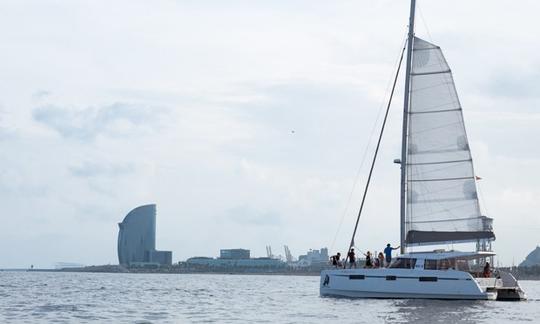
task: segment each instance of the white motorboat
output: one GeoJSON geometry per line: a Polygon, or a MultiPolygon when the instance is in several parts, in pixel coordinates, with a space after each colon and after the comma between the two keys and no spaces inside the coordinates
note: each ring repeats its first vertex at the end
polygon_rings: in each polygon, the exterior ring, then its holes
{"type": "MultiPolygon", "coordinates": [[[[487,260],[493,261],[494,254],[491,250],[491,243],[495,238],[491,219],[481,213],[478,199],[475,175],[461,107],[450,69],[439,46],[414,36],[415,0],[411,0],[407,46],[401,159],[394,161],[401,165],[401,255],[387,267],[375,268],[334,269],[321,271],[320,294],[324,296],[333,296],[375,298],[428,298],[441,299],[522,300],[526,296],[517,281],[511,274],[498,271],[482,271],[487,260]],[[476,242],[476,251],[466,252],[436,250],[429,252],[411,252],[412,247],[456,244],[476,242]]],[[[390,98],[384,119],[349,250],[353,246],[357,227],[365,200],[391,103],[390,98]]],[[[399,72],[399,66],[392,90],[393,95],[399,72]]]]}

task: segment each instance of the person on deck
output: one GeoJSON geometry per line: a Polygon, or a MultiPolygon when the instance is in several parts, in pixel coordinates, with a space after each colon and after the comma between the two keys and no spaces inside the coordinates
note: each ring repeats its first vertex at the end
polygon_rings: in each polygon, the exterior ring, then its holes
{"type": "Polygon", "coordinates": [[[385,249],[384,248],[384,252],[386,259],[386,266],[387,268],[390,264],[392,259],[392,250],[395,250],[400,248],[400,246],[399,246],[395,248],[393,247],[388,243],[385,249]]]}
{"type": "Polygon", "coordinates": [[[340,267],[341,265],[340,261],[341,255],[339,251],[336,255],[331,256],[332,265],[336,268],[340,267]]]}
{"type": "Polygon", "coordinates": [[[483,270],[483,277],[487,278],[491,277],[491,271],[489,262],[486,262],[486,263],[483,270]]]}
{"type": "Polygon", "coordinates": [[[349,264],[350,262],[350,268],[356,268],[356,259],[355,255],[354,248],[351,248],[348,254],[349,264]]]}
{"type": "Polygon", "coordinates": [[[384,267],[384,260],[385,260],[384,256],[382,252],[379,252],[377,259],[379,260],[379,263],[380,267],[384,267]]]}
{"type": "Polygon", "coordinates": [[[370,251],[366,251],[368,252],[365,254],[364,254],[366,259],[365,260],[365,264],[364,268],[372,268],[373,264],[372,265],[372,260],[370,251]]]}

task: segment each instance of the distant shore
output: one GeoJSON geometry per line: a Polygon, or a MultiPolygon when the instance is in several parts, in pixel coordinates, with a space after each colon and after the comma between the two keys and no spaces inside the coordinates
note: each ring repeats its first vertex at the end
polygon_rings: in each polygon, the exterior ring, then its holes
{"type": "Polygon", "coordinates": [[[317,271],[287,271],[250,269],[242,269],[225,271],[221,270],[210,270],[206,271],[202,270],[192,270],[169,268],[148,269],[146,268],[128,268],[114,265],[116,266],[92,266],[77,268],[47,269],[0,269],[0,271],[17,271],[40,272],[68,272],[91,273],[122,273],[145,274],[216,274],[239,275],[276,275],[299,276],[319,276],[321,270],[317,271]]]}
{"type": "MultiPolygon", "coordinates": [[[[275,275],[298,276],[319,276],[321,271],[327,268],[307,269],[294,269],[290,268],[282,269],[241,268],[217,269],[196,269],[181,267],[176,265],[159,267],[153,268],[135,267],[130,268],[119,265],[100,265],[98,266],[90,266],[74,268],[50,269],[0,269],[0,271],[19,271],[42,272],[71,272],[94,273],[134,273],[147,274],[151,273],[158,274],[217,274],[240,275],[275,275]]],[[[501,271],[509,272],[515,276],[518,280],[540,280],[540,266],[535,266],[531,267],[500,267],[501,271]]]]}

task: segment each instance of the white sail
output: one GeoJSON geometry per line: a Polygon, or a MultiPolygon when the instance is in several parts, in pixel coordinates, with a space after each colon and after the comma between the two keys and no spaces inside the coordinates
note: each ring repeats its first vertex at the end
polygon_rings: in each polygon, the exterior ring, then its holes
{"type": "Polygon", "coordinates": [[[439,47],[426,41],[415,37],[414,41],[410,79],[410,99],[408,125],[406,179],[407,198],[405,223],[406,245],[445,242],[476,241],[477,239],[494,238],[491,226],[491,220],[481,215],[477,194],[474,171],[460,103],[456,91],[450,69],[439,47]]]}

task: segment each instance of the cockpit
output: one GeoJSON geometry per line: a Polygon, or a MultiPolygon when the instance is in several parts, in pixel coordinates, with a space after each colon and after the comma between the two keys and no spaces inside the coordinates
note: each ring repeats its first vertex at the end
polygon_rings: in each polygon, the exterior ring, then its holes
{"type": "Polygon", "coordinates": [[[484,252],[476,253],[459,252],[449,251],[450,252],[436,253],[409,253],[396,258],[390,265],[389,268],[411,269],[424,270],[441,270],[439,271],[454,270],[468,272],[475,277],[479,277],[483,276],[484,267],[489,257],[493,256],[493,254],[484,252]]]}

